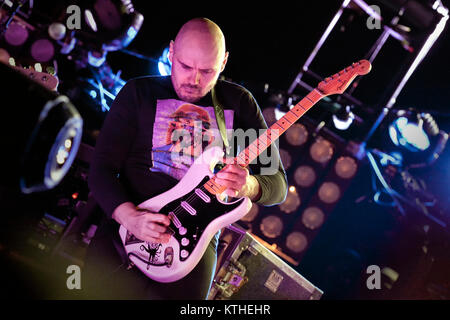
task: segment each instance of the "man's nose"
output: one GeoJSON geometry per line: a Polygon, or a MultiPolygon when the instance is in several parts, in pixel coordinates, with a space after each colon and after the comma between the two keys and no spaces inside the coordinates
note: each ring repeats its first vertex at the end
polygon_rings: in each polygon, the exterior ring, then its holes
{"type": "Polygon", "coordinates": [[[198,70],[194,70],[191,74],[191,80],[193,85],[199,85],[200,83],[201,75],[199,71],[198,70]]]}

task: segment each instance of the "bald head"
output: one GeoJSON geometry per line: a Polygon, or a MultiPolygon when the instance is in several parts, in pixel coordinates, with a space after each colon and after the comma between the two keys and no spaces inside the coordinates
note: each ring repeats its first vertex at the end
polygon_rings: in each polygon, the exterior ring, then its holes
{"type": "Polygon", "coordinates": [[[219,75],[223,70],[227,61],[228,55],[225,48],[225,39],[223,34],[218,25],[206,18],[197,18],[189,21],[182,26],[175,39],[170,45],[169,59],[172,61],[172,82],[179,97],[188,102],[194,102],[207,94],[215,84],[219,75]]]}
{"type": "Polygon", "coordinates": [[[178,48],[182,48],[189,42],[194,41],[196,45],[212,50],[216,51],[219,55],[225,55],[225,38],[221,30],[217,24],[210,20],[206,18],[196,18],[187,22],[182,26],[177,35],[174,42],[174,46],[175,50],[178,48]]]}

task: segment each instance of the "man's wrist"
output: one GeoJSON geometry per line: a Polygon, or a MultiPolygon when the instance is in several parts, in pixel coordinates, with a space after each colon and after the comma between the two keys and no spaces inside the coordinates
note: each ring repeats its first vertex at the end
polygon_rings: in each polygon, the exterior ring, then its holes
{"type": "Polygon", "coordinates": [[[249,175],[248,180],[248,194],[247,196],[252,202],[256,202],[261,198],[262,194],[262,190],[258,180],[253,175],[249,175]]]}
{"type": "Polygon", "coordinates": [[[120,205],[116,208],[112,214],[112,218],[118,222],[119,224],[123,225],[124,221],[132,212],[135,212],[136,208],[135,204],[131,202],[125,202],[120,205]]]}

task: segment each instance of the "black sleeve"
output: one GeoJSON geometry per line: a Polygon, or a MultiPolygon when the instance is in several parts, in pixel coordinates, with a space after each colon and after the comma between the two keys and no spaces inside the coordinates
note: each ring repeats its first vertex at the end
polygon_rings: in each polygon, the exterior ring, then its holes
{"type": "Polygon", "coordinates": [[[124,164],[137,132],[137,105],[136,88],[133,81],[129,81],[121,90],[112,104],[109,112],[105,119],[96,144],[92,162],[90,168],[88,183],[90,189],[95,199],[103,210],[108,218],[111,218],[113,211],[121,204],[125,202],[131,201],[131,199],[120,182],[119,175],[124,164]]]}
{"type": "MultiPolygon", "coordinates": [[[[275,146],[270,150],[275,151],[268,155],[268,150],[264,151],[260,157],[266,159],[270,158],[274,168],[272,170],[268,170],[267,166],[262,165],[260,160],[253,162],[249,165],[250,172],[258,181],[261,187],[262,194],[257,203],[267,206],[278,204],[284,201],[287,193],[287,181],[286,174],[280,159],[278,150],[275,146]]],[[[237,126],[245,130],[250,129],[257,129],[259,137],[259,129],[267,129],[267,126],[260,109],[254,97],[249,91],[244,89],[239,106],[239,124],[237,126]]]]}

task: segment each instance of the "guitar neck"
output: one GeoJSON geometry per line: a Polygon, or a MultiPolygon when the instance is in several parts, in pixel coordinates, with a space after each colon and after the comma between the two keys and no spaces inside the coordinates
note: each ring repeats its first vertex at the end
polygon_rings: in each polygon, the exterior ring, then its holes
{"type": "MultiPolygon", "coordinates": [[[[242,151],[234,158],[234,162],[242,167],[246,167],[253,161],[274,142],[290,127],[308,111],[313,106],[321,99],[325,96],[316,89],[314,89],[288,112],[268,129],[258,138],[251,143],[247,148],[242,151]]],[[[215,182],[215,174],[208,182],[204,184],[205,189],[206,189],[213,194],[220,194],[226,189],[215,182]]]]}

